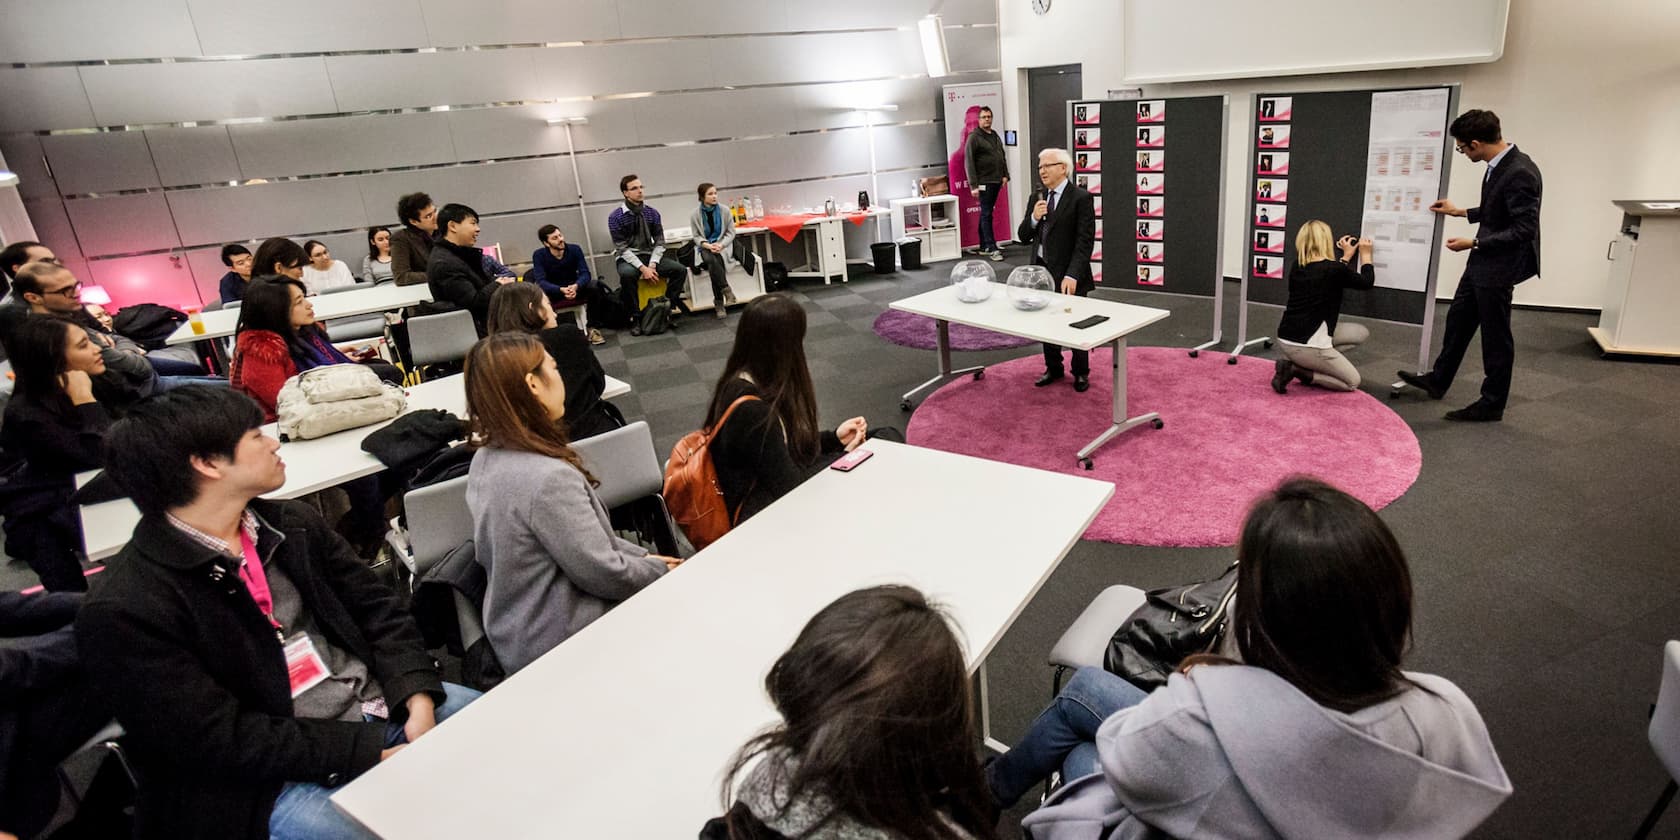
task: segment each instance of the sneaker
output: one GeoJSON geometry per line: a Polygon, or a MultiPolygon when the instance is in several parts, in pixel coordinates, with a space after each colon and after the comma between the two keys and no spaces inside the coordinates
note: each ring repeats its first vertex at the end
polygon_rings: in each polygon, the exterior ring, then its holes
{"type": "Polygon", "coordinates": [[[1279,358],[1274,365],[1274,374],[1270,383],[1273,390],[1279,394],[1285,394],[1290,380],[1295,374],[1295,368],[1292,362],[1286,358],[1279,358]]]}
{"type": "Polygon", "coordinates": [[[995,262],[1004,260],[1004,256],[1000,250],[994,250],[988,253],[988,257],[990,260],[995,262]]]}
{"type": "Polygon", "coordinates": [[[605,343],[605,338],[599,329],[593,328],[588,329],[588,340],[591,345],[600,345],[605,343]]]}
{"type": "Polygon", "coordinates": [[[722,304],[714,305],[714,315],[715,319],[721,320],[726,318],[726,307],[722,304]]]}
{"type": "Polygon", "coordinates": [[[723,293],[724,306],[732,306],[737,305],[738,301],[735,294],[731,288],[726,287],[723,293]]]}

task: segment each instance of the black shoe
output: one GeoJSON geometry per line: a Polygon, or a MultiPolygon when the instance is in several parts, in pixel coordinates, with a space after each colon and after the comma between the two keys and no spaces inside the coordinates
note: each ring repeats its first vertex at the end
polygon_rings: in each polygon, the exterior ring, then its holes
{"type": "Polygon", "coordinates": [[[1274,374],[1270,382],[1272,390],[1281,395],[1286,393],[1289,381],[1296,373],[1293,363],[1288,358],[1280,358],[1274,362],[1274,374]]]}
{"type": "Polygon", "coordinates": [[[1088,390],[1089,386],[1088,375],[1075,374],[1073,377],[1073,386],[1075,391],[1082,393],[1088,390]]]}
{"type": "Polygon", "coordinates": [[[1498,422],[1502,420],[1503,410],[1483,402],[1478,401],[1462,409],[1449,411],[1444,416],[1446,420],[1458,422],[1498,422]]]}
{"type": "Polygon", "coordinates": [[[1430,399],[1439,400],[1444,396],[1445,390],[1437,387],[1426,373],[1415,373],[1404,371],[1398,371],[1399,378],[1407,384],[1426,393],[1430,399]]]}
{"type": "Polygon", "coordinates": [[[1033,383],[1035,387],[1044,387],[1062,379],[1064,375],[1062,371],[1047,371],[1033,383]]]}

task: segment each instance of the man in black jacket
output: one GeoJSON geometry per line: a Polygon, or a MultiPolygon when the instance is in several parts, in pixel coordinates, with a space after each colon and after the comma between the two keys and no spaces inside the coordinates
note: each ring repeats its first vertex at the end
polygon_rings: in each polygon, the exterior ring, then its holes
{"type": "Polygon", "coordinates": [[[430,251],[426,268],[428,285],[435,301],[446,301],[471,312],[481,336],[485,334],[485,324],[490,297],[500,285],[517,281],[514,277],[489,277],[483,266],[483,251],[475,246],[480,231],[476,211],[465,205],[452,203],[444,206],[437,214],[437,223],[443,234],[430,251]]]}
{"type": "Polygon", "coordinates": [[[999,195],[1007,190],[1009,179],[1007,157],[1002,141],[993,129],[993,112],[989,107],[981,106],[978,116],[977,128],[969,135],[965,144],[965,164],[967,180],[973,197],[979,202],[979,254],[996,261],[1003,259],[996,242],[993,222],[995,206],[999,195]]]}
{"type": "Polygon", "coordinates": [[[442,682],[412,620],[395,596],[309,504],[258,499],[285,483],[278,442],[262,432],[263,411],[243,393],[191,386],[144,400],[111,429],[107,470],[144,513],[131,541],[96,580],[76,625],[79,649],[94,688],[111,701],[141,782],[136,812],[136,836],[143,838],[290,838],[370,836],[329,804],[330,790],[389,758],[477,694],[442,682]]]}
{"type": "Polygon", "coordinates": [[[1436,214],[1463,217],[1480,226],[1474,238],[1450,238],[1445,246],[1454,252],[1470,251],[1466,267],[1446,317],[1442,349],[1429,372],[1400,372],[1398,376],[1433,399],[1441,399],[1450,387],[1473,335],[1481,329],[1484,379],[1479,399],[1465,408],[1447,412],[1445,419],[1466,422],[1493,422],[1501,420],[1507,402],[1514,361],[1514,343],[1510,322],[1514,286],[1540,273],[1540,213],[1542,197],[1542,176],[1531,158],[1504,140],[1498,118],[1492,111],[1469,110],[1454,120],[1449,129],[1458,151],[1474,162],[1486,162],[1479,207],[1464,209],[1443,198],[1429,207],[1436,214]]]}
{"type": "MultiPolygon", "coordinates": [[[[1017,234],[1019,242],[1033,245],[1034,264],[1047,267],[1053,278],[1059,278],[1059,290],[1062,294],[1086,296],[1095,288],[1090,264],[1095,238],[1095,215],[1092,195],[1069,181],[1071,160],[1065,149],[1047,148],[1038,155],[1038,174],[1044,185],[1042,197],[1034,203],[1020,224],[1017,234]]],[[[1047,343],[1043,345],[1047,371],[1033,384],[1042,387],[1059,380],[1064,376],[1061,347],[1047,343]]],[[[1078,349],[1072,351],[1073,385],[1078,393],[1089,388],[1089,353],[1078,349]]]]}

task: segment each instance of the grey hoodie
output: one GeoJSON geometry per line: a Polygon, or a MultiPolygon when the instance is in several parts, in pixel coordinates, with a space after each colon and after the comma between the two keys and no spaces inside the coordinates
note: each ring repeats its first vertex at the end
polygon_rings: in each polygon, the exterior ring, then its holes
{"type": "Polygon", "coordinates": [[[1100,726],[1096,741],[1103,772],[1072,782],[1022,824],[1032,840],[1220,837],[1225,838],[1447,838],[1465,835],[1481,822],[1513,791],[1481,719],[1470,700],[1451,682],[1431,675],[1407,674],[1420,687],[1350,715],[1323,708],[1278,676],[1262,669],[1235,665],[1195,667],[1188,675],[1175,675],[1140,705],[1113,715],[1100,726]]]}
{"type": "MultiPolygon", "coordinates": [[[[791,802],[786,783],[797,770],[798,760],[784,752],[777,752],[758,763],[749,773],[738,794],[738,799],[767,827],[787,837],[805,840],[894,840],[896,835],[862,824],[843,815],[833,816],[834,806],[827,798],[813,792],[791,802]]],[[[947,819],[954,838],[968,838],[968,834],[947,819]]]]}

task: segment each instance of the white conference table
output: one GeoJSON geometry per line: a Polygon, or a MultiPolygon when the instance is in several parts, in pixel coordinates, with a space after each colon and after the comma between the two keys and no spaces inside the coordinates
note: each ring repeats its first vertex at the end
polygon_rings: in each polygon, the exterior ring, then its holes
{"type": "MultiPolygon", "coordinates": [[[[386,465],[360,447],[364,439],[393,421],[387,421],[314,439],[282,443],[280,454],[286,465],[286,483],[265,497],[276,499],[293,499],[383,471],[386,465]]],[[[142,514],[129,498],[119,499],[81,507],[80,513],[86,554],[90,560],[103,560],[115,555],[127,543],[142,514]]],[[[407,389],[408,399],[405,413],[425,409],[440,409],[462,417],[467,416],[463,376],[458,374],[422,383],[407,389]]],[[[628,384],[608,375],[603,397],[612,398],[632,391],[628,384]]],[[[96,470],[77,475],[78,487],[98,474],[96,470]]],[[[263,426],[267,435],[278,436],[276,424],[263,426]]]]}
{"type": "MultiPolygon", "coordinates": [[[[311,296],[317,320],[324,321],[353,316],[394,310],[433,300],[428,284],[401,286],[394,283],[385,284],[311,296]]],[[[240,309],[233,307],[201,313],[205,331],[197,334],[192,330],[190,322],[181,324],[166,340],[166,344],[175,345],[235,335],[240,309]]]]}
{"type": "Polygon", "coordinates": [[[627,600],[422,738],[335,793],[333,802],[386,840],[474,837],[517,838],[692,838],[706,819],[721,813],[718,782],[741,744],[777,717],[762,687],[766,672],[817,610],[857,588],[889,583],[914,585],[944,605],[959,630],[972,674],[1114,492],[1112,484],[904,445],[870,440],[874,457],[847,474],[826,469],[657,582],[627,600]],[[1021,515],[976,515],[1005,510],[1021,515]]]}
{"type": "Polygon", "coordinates": [[[953,369],[949,339],[949,324],[953,322],[996,332],[1087,351],[1107,344],[1112,345],[1112,424],[1075,455],[1081,465],[1091,470],[1091,454],[1116,436],[1146,422],[1158,429],[1164,424],[1156,411],[1128,417],[1126,385],[1126,335],[1170,316],[1170,311],[1094,298],[1045,293],[1050,302],[1045,308],[1028,312],[1015,308],[1009,299],[1006,284],[993,283],[994,291],[988,299],[975,303],[961,302],[954,287],[945,286],[890,304],[890,308],[932,318],[936,321],[939,364],[938,375],[905,393],[900,408],[910,410],[912,397],[919,392],[964,375],[983,378],[984,366],[953,369]],[[1082,330],[1069,324],[1094,315],[1106,316],[1109,320],[1082,330]]]}

